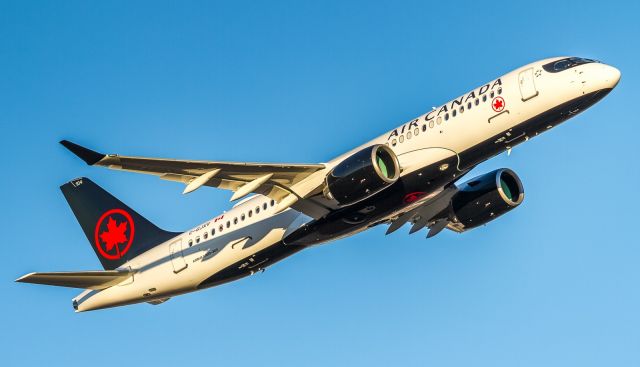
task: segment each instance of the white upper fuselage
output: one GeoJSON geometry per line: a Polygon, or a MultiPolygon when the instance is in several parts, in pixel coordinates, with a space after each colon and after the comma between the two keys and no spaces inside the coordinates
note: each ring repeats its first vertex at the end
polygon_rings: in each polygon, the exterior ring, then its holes
{"type": "MultiPolygon", "coordinates": [[[[474,89],[326,163],[330,169],[355,152],[375,144],[387,144],[398,157],[402,177],[431,164],[453,157],[459,163],[441,167],[442,171],[451,172],[453,177],[467,172],[460,168],[465,166],[463,153],[490,139],[503,150],[537,135],[515,136],[511,133],[516,126],[558,106],[590,93],[613,88],[621,77],[618,70],[603,63],[587,63],[559,72],[547,72],[541,66],[561,58],[552,58],[526,65],[474,89]]],[[[263,264],[253,258],[254,254],[281,242],[291,228],[295,228],[312,219],[290,208],[276,214],[277,204],[267,197],[258,195],[241,202],[228,211],[134,258],[122,267],[133,271],[133,277],[116,286],[99,291],[87,290],[76,298],[79,311],[139,302],[161,300],[176,295],[196,290],[204,280],[236,263],[251,273],[265,269],[263,264]]],[[[398,207],[397,211],[389,213],[390,217],[407,208],[398,207]]],[[[473,157],[481,162],[491,156],[473,157]]]]}

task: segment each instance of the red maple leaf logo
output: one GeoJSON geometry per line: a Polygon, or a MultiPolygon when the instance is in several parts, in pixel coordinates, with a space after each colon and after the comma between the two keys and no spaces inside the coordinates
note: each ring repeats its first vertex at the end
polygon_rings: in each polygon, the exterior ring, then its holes
{"type": "Polygon", "coordinates": [[[504,109],[504,100],[500,97],[496,97],[493,102],[493,106],[494,111],[499,112],[503,109],[504,109]]]}
{"type": "Polygon", "coordinates": [[[426,195],[425,194],[424,192],[411,192],[413,193],[406,194],[403,199],[404,203],[408,203],[406,204],[412,203],[416,201],[422,197],[426,195]]]}
{"type": "Polygon", "coordinates": [[[127,227],[127,222],[123,221],[119,225],[110,215],[107,224],[107,230],[100,233],[100,238],[106,245],[106,251],[110,251],[113,247],[119,244],[127,243],[127,237],[125,234],[127,227]]]}

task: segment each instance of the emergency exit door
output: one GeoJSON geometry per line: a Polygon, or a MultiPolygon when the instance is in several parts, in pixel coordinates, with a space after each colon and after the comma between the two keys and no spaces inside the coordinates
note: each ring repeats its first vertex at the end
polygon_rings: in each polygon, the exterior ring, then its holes
{"type": "Polygon", "coordinates": [[[522,101],[526,101],[531,99],[537,96],[538,92],[535,85],[534,78],[534,72],[533,68],[529,68],[519,73],[518,82],[519,80],[519,85],[522,101]]]}

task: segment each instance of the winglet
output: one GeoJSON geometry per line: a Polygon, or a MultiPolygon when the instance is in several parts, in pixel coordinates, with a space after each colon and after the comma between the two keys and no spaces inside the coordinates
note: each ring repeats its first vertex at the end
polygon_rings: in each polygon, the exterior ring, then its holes
{"type": "Polygon", "coordinates": [[[60,143],[66,148],[83,160],[89,165],[93,165],[99,161],[107,155],[99,153],[66,140],[61,140],[60,143]]]}

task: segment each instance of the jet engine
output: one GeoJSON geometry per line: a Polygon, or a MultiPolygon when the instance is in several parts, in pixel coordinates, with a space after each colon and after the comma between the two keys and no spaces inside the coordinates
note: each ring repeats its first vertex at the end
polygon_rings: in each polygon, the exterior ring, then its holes
{"type": "Polygon", "coordinates": [[[520,179],[511,169],[499,169],[469,180],[458,187],[458,191],[451,199],[451,211],[454,217],[451,224],[460,231],[471,229],[485,224],[493,220],[520,205],[524,198],[524,190],[520,179]]]}
{"type": "Polygon", "coordinates": [[[330,171],[325,180],[325,186],[323,190],[325,197],[336,202],[341,206],[347,206],[370,197],[396,182],[400,175],[398,160],[394,152],[387,145],[377,144],[361,150],[346,158],[330,171]]]}

